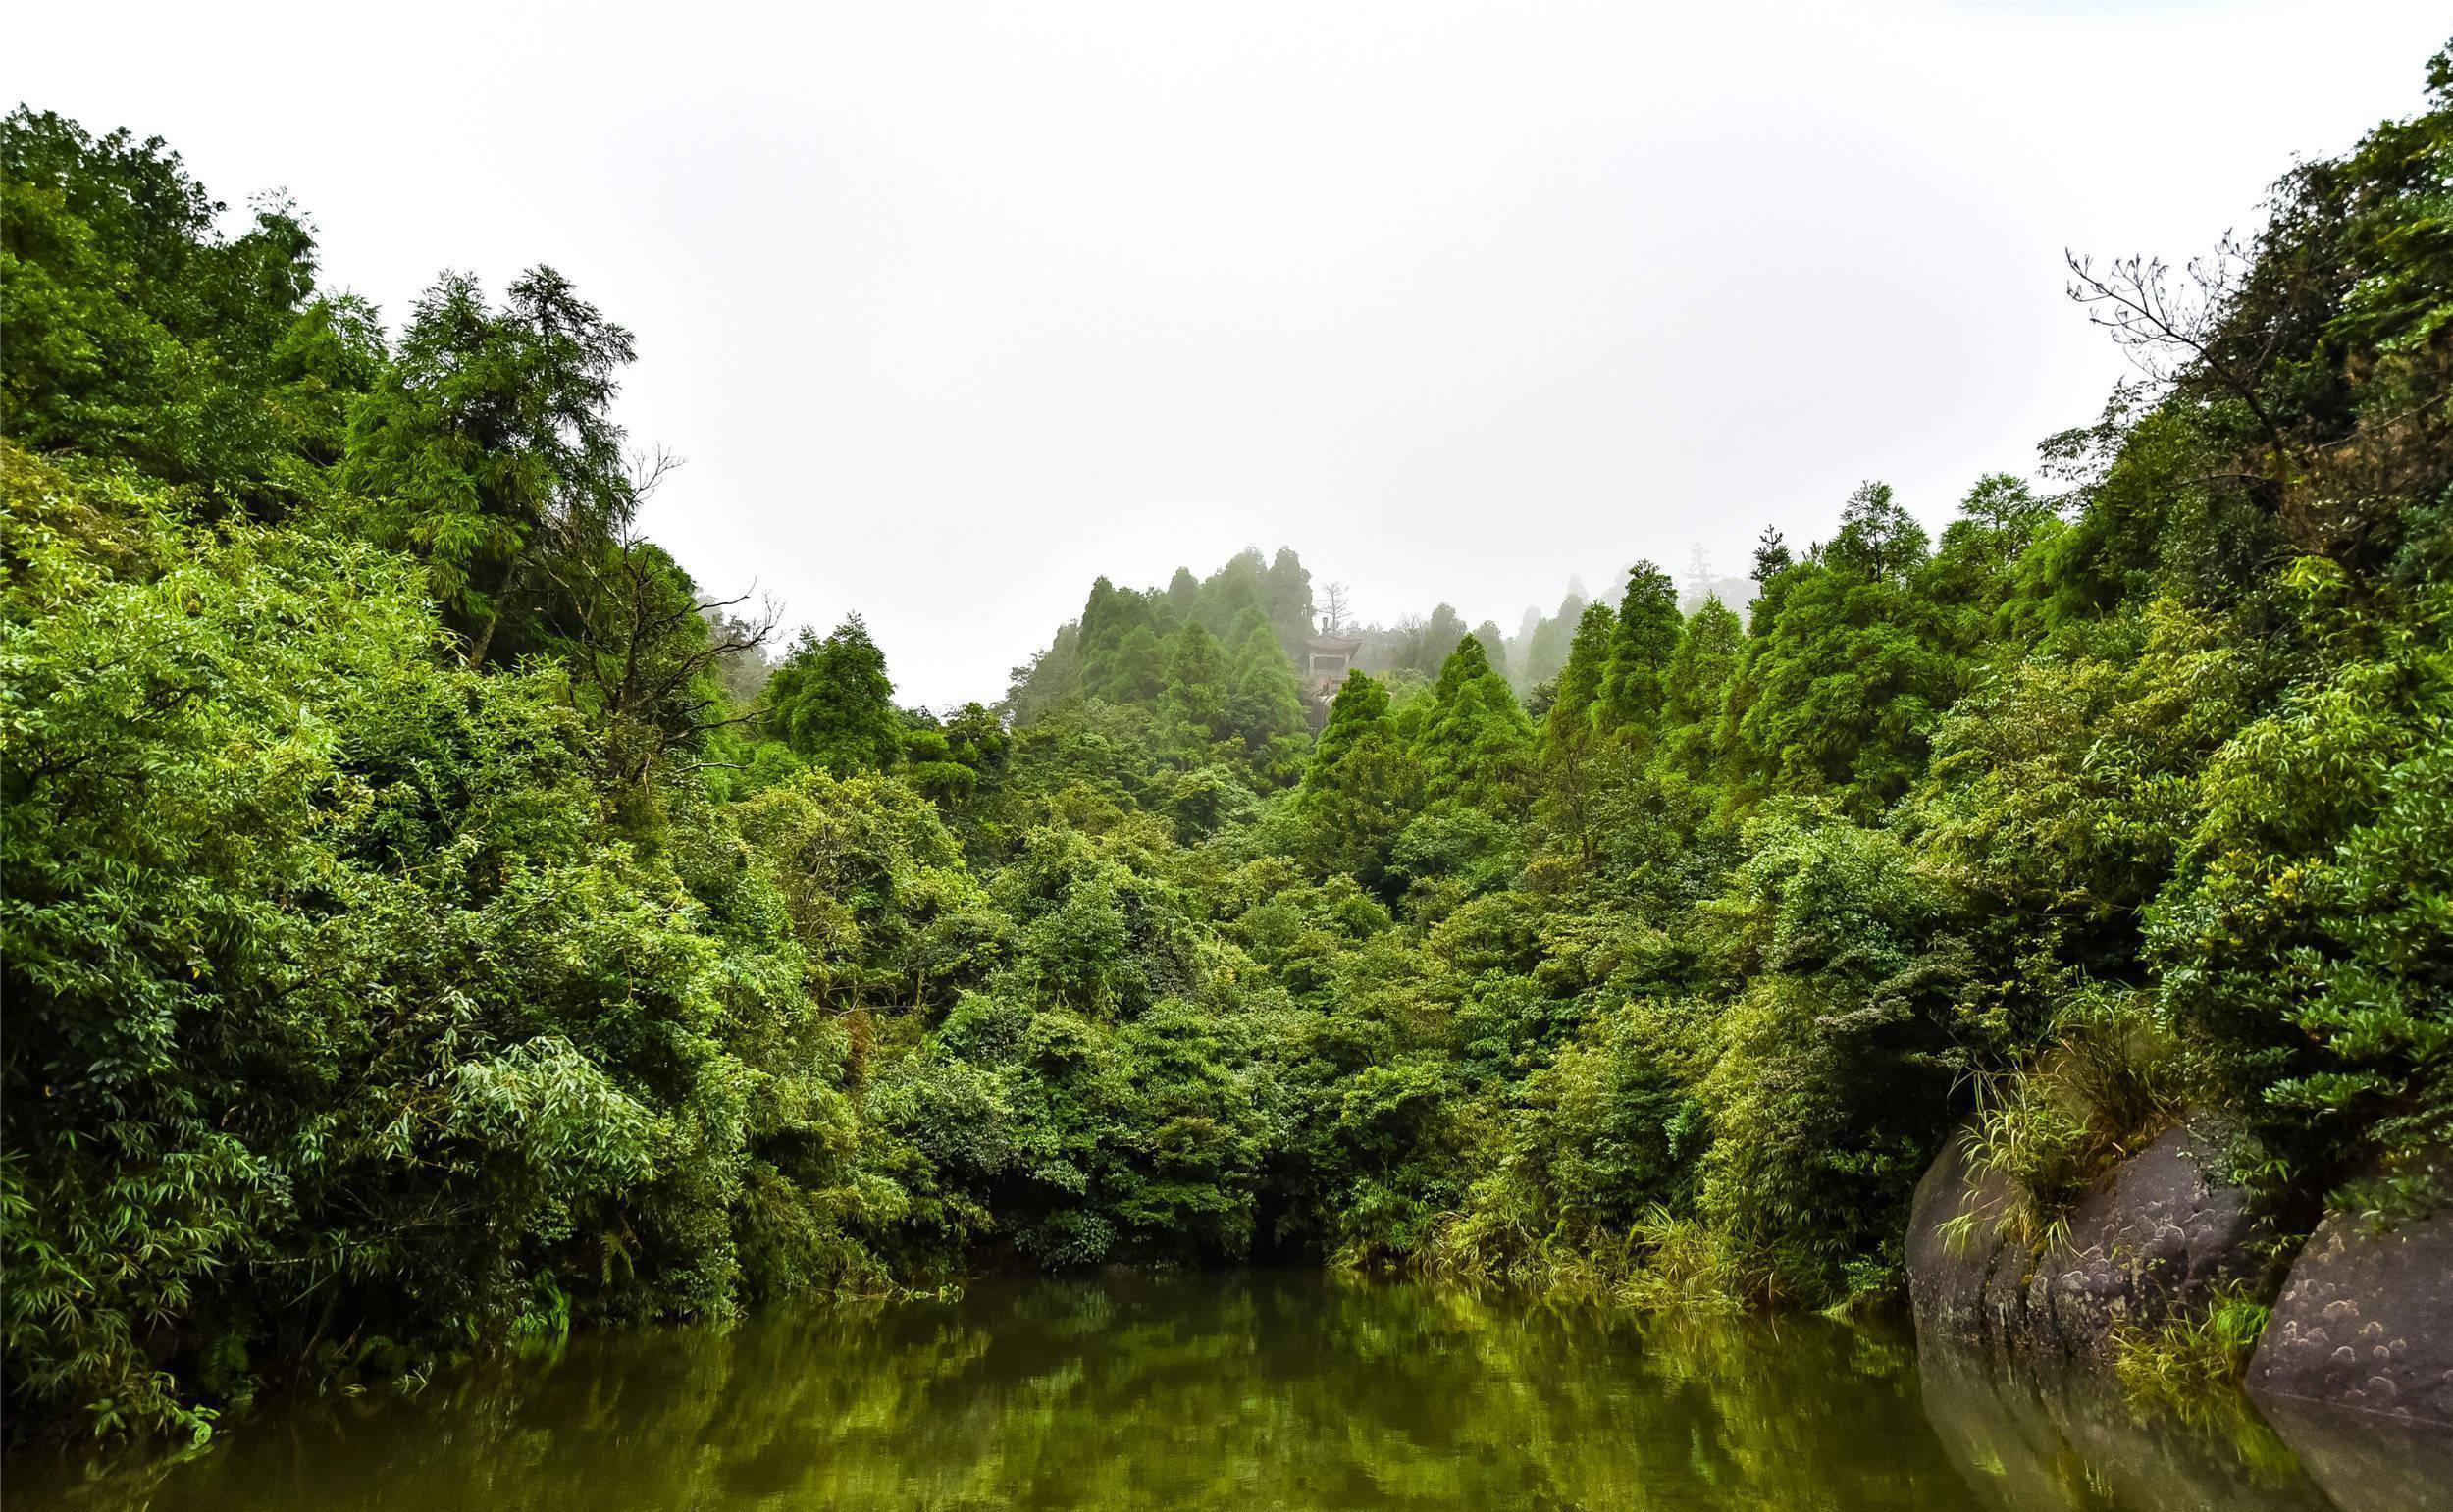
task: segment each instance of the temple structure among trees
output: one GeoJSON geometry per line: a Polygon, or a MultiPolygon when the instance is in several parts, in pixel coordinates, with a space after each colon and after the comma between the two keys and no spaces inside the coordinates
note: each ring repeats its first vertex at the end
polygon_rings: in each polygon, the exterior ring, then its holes
{"type": "Polygon", "coordinates": [[[1307,639],[1305,676],[1308,685],[1325,684],[1332,690],[1342,681],[1363,645],[1362,638],[1327,635],[1319,635],[1307,639]]]}
{"type": "Polygon", "coordinates": [[[1322,634],[1307,638],[1304,643],[1303,675],[1304,691],[1314,728],[1319,728],[1325,722],[1329,707],[1365,643],[1360,637],[1322,634]]]}

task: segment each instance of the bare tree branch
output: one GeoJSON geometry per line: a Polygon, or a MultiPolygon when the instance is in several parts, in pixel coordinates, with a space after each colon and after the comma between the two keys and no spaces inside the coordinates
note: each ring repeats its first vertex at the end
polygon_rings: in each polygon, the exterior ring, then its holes
{"type": "Polygon", "coordinates": [[[2212,255],[2191,260],[2182,271],[2190,287],[2176,289],[2170,267],[2161,259],[2136,255],[2113,260],[2099,272],[2093,260],[2065,249],[2069,297],[2087,310],[2092,323],[2107,331],[2131,363],[2158,388],[2170,389],[2200,374],[2225,389],[2247,408],[2279,457],[2304,463],[2302,452],[2280,428],[2259,394],[2255,380],[2277,338],[2271,332],[2257,359],[2242,365],[2226,360],[2215,349],[2216,334],[2253,265],[2248,251],[2227,232],[2212,255]]]}

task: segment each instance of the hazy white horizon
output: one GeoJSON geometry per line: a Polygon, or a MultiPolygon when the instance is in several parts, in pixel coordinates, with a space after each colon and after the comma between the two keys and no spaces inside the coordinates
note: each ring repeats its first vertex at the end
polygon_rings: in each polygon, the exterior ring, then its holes
{"type": "Polygon", "coordinates": [[[473,269],[497,292],[521,267],[550,261],[640,339],[619,413],[635,437],[689,458],[644,521],[712,592],[772,592],[795,623],[864,614],[909,703],[991,699],[1101,573],[1135,586],[1289,544],[1368,620],[1453,605],[1512,631],[1522,611],[1647,554],[1682,575],[1693,545],[1735,572],[1763,525],[1816,538],[1860,478],[1882,477],[1933,523],[1981,473],[2030,470],[2042,436],[2094,418],[2122,362],[2062,295],[2061,249],[2187,257],[2247,225],[2274,177],[2420,105],[2425,62],[2449,29],[2430,6],[1874,6],[1642,13],[1628,6],[599,6],[564,17],[508,4],[384,11],[300,6],[49,8],[11,20],[0,77],[14,99],[168,140],[225,201],[286,187],[320,229],[327,284],[376,299],[391,328],[441,268],[473,269]]]}

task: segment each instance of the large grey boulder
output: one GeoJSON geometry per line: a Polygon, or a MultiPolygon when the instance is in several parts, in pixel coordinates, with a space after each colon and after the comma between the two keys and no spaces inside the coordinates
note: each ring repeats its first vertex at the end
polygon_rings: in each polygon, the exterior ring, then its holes
{"type": "Polygon", "coordinates": [[[2008,1316],[2023,1313],[2028,1265],[2025,1250],[1990,1235],[1989,1218],[2009,1200],[2006,1182],[1970,1169],[1964,1132],[1953,1133],[1922,1178],[1913,1196],[1905,1255],[1911,1304],[1919,1336],[1982,1339],[1998,1336],[2008,1316]],[[1976,1215],[1975,1241],[1966,1241],[1952,1227],[1952,1222],[1967,1212],[1976,1215]]]}
{"type": "Polygon", "coordinates": [[[2008,1198],[2005,1184],[1969,1168],[1962,1139],[1954,1136],[1920,1182],[1914,1199],[1906,1249],[1911,1300],[1920,1332],[1983,1341],[2018,1350],[2076,1356],[2101,1355],[2121,1324],[2149,1325],[2208,1305],[2218,1288],[2256,1273],[2251,1243],[2259,1235],[2243,1191],[2211,1177],[2206,1167],[2214,1142],[2186,1120],[2168,1128],[2115,1170],[2070,1213],[2066,1235],[2038,1253],[2011,1239],[1993,1236],[1990,1219],[2008,1198]],[[1978,1214],[1975,1243],[1957,1242],[1948,1225],[1969,1210],[1978,1214]]]}
{"type": "Polygon", "coordinates": [[[2258,1398],[2319,1403],[2453,1429],[2453,1210],[2376,1232],[2359,1219],[2336,1216],[2324,1219],[2293,1265],[2246,1378],[2249,1391],[2258,1398]]]}

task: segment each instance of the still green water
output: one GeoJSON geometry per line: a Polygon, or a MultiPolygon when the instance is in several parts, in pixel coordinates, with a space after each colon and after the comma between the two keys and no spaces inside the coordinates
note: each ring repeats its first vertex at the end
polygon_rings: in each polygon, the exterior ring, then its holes
{"type": "Polygon", "coordinates": [[[608,1330],[555,1352],[438,1381],[421,1394],[292,1401],[237,1421],[209,1451],[179,1462],[122,1466],[100,1476],[26,1455],[9,1464],[9,1508],[303,1509],[696,1509],[1122,1507],[1993,1509],[2393,1509],[2450,1505],[2429,1445],[2360,1425],[2280,1434],[2250,1417],[2208,1428],[2132,1412],[2082,1380],[2001,1373],[1959,1354],[1920,1353],[1905,1331],[1808,1319],[1711,1321],[1638,1318],[1306,1273],[982,1282],[955,1301],[778,1310],[733,1328],[608,1330]]]}

